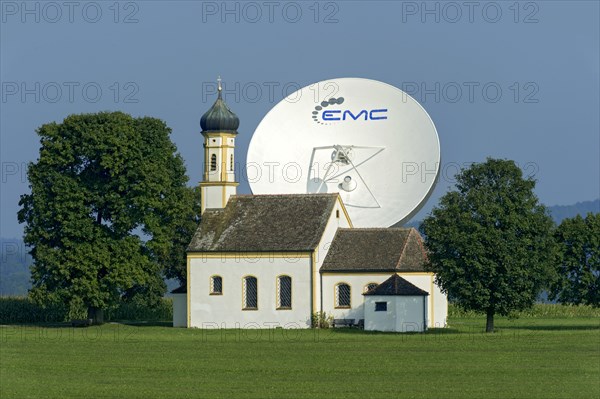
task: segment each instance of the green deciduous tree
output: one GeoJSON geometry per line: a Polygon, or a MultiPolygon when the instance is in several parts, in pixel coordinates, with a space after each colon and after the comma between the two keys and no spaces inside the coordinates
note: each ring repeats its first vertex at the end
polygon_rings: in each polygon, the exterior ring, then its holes
{"type": "Polygon", "coordinates": [[[187,276],[187,269],[186,264],[187,254],[186,250],[197,228],[200,221],[201,199],[201,191],[199,185],[192,188],[187,188],[183,194],[185,197],[182,202],[185,206],[183,216],[173,230],[171,238],[173,245],[172,249],[168,254],[169,257],[165,260],[165,276],[168,278],[177,279],[181,284],[185,284],[187,276]]]}
{"type": "Polygon", "coordinates": [[[552,288],[552,297],[564,303],[592,305],[596,307],[600,306],[600,214],[588,213],[585,218],[578,216],[568,219],[564,219],[557,229],[555,236],[558,244],[560,260],[557,264],[558,279],[552,288]]]}
{"type": "Polygon", "coordinates": [[[439,204],[423,222],[421,227],[429,253],[428,269],[436,274],[436,281],[443,291],[462,309],[486,312],[487,317],[486,332],[493,332],[494,314],[506,315],[532,306],[540,290],[547,284],[552,262],[555,255],[552,233],[554,223],[533,192],[535,181],[530,178],[523,178],[522,173],[513,161],[488,158],[485,163],[475,164],[456,175],[456,190],[450,191],[442,197],[439,204]]]}
{"type": "Polygon", "coordinates": [[[45,124],[36,131],[41,139],[39,158],[27,168],[31,193],[21,196],[18,218],[21,223],[26,223],[24,239],[33,258],[31,297],[39,303],[60,302],[67,303],[73,312],[87,308],[89,316],[100,322],[102,310],[122,300],[136,300],[153,306],[164,293],[163,271],[171,274],[186,263],[181,254],[188,242],[180,236],[191,235],[196,224],[192,190],[186,187],[187,178],[183,161],[169,137],[170,129],[160,120],[148,117],[135,118],[120,112],[72,115],[60,123],[45,124]]]}

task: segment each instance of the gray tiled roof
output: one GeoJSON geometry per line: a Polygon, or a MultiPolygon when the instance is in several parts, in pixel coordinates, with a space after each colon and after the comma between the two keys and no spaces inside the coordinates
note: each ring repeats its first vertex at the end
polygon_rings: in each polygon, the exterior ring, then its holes
{"type": "Polygon", "coordinates": [[[423,272],[426,259],[426,255],[420,234],[413,228],[364,228],[348,229],[344,228],[337,231],[329,250],[320,269],[321,272],[423,272]]]}
{"type": "Polygon", "coordinates": [[[188,247],[188,252],[243,252],[298,251],[311,251],[318,245],[337,200],[338,194],[293,194],[291,195],[240,195],[232,196],[224,209],[207,209],[202,216],[202,220],[188,247]]]}
{"type": "Polygon", "coordinates": [[[363,295],[380,295],[389,296],[393,295],[400,296],[427,296],[429,293],[419,288],[396,274],[394,274],[384,282],[364,293],[363,295]]]}

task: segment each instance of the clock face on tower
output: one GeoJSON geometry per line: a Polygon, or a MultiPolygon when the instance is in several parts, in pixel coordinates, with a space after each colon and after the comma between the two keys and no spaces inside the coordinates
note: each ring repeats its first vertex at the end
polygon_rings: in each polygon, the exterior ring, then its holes
{"type": "Polygon", "coordinates": [[[401,90],[382,82],[358,78],[342,78],[315,83],[291,94],[275,106],[263,119],[254,133],[248,151],[246,171],[253,194],[331,193],[338,191],[355,227],[386,227],[407,221],[422,206],[433,190],[439,172],[440,146],[436,129],[430,117],[417,101],[401,90]]]}

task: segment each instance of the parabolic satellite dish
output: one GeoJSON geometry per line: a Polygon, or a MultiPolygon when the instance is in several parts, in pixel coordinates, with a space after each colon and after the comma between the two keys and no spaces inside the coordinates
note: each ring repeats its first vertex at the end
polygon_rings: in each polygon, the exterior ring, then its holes
{"type": "Polygon", "coordinates": [[[319,82],[305,87],[283,99],[261,121],[250,142],[247,159],[247,175],[253,194],[275,194],[339,192],[355,227],[385,227],[405,222],[418,211],[431,193],[437,179],[440,163],[440,144],[434,123],[418,102],[400,89],[378,81],[359,78],[341,78],[319,82]]]}

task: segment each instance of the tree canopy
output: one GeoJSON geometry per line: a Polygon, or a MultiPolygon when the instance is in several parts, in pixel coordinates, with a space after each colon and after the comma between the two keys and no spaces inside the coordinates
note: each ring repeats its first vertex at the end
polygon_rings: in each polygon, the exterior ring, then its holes
{"type": "Polygon", "coordinates": [[[535,182],[532,178],[523,178],[522,172],[513,161],[488,158],[486,162],[473,165],[460,171],[456,177],[456,189],[449,192],[442,197],[439,204],[423,222],[421,227],[429,253],[428,269],[436,274],[436,281],[443,291],[462,309],[486,312],[487,317],[486,331],[493,332],[494,314],[506,315],[532,306],[540,290],[547,284],[555,251],[552,235],[553,223],[544,206],[540,204],[534,192],[535,182]]]}
{"type": "Polygon", "coordinates": [[[28,165],[28,176],[31,192],[21,196],[18,218],[25,226],[25,239],[33,259],[31,297],[41,303],[56,301],[67,303],[73,314],[86,308],[93,317],[119,300],[136,300],[151,304],[156,302],[164,292],[163,274],[180,277],[177,272],[185,263],[184,250],[197,223],[192,189],[186,187],[185,166],[169,136],[171,131],[163,121],[148,117],[135,118],[121,112],[103,112],[95,114],[70,115],[61,123],[46,123],[36,131],[42,141],[38,161],[28,165]]]}
{"type": "Polygon", "coordinates": [[[564,219],[557,229],[555,235],[559,247],[560,260],[557,264],[557,270],[558,278],[552,289],[552,297],[564,303],[593,305],[591,306],[600,307],[600,214],[588,213],[585,218],[578,216],[568,219],[564,219]]]}

